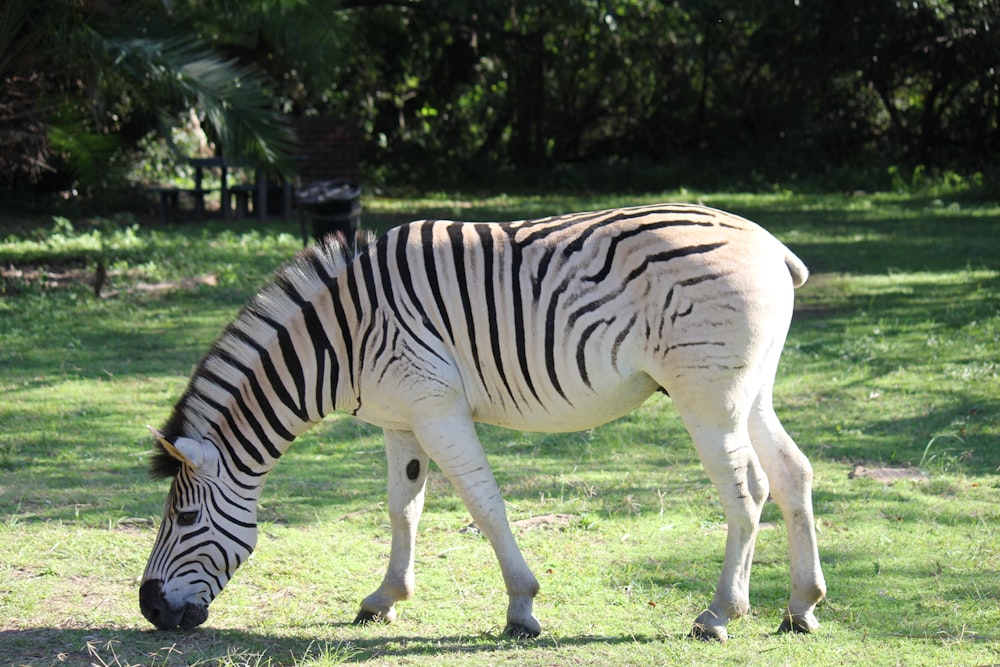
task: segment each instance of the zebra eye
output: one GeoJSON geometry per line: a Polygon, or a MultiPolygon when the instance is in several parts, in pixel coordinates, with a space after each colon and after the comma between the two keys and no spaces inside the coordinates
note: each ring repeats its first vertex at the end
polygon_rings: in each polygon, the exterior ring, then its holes
{"type": "Polygon", "coordinates": [[[176,521],[179,526],[192,526],[197,520],[199,515],[198,511],[186,511],[177,513],[176,521]]]}

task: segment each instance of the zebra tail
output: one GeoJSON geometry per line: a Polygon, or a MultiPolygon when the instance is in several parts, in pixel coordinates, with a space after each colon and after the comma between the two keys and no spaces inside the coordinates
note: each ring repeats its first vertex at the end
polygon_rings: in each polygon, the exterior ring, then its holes
{"type": "Polygon", "coordinates": [[[785,259],[785,263],[791,275],[793,283],[793,287],[797,288],[802,286],[807,280],[809,275],[809,271],[805,264],[793,253],[786,248],[785,259]]]}

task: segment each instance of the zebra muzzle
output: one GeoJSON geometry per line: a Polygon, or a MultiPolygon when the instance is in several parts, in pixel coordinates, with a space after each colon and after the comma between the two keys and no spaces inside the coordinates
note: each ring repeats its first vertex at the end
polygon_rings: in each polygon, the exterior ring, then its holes
{"type": "Polygon", "coordinates": [[[143,583],[140,588],[139,595],[140,608],[143,616],[160,630],[172,630],[178,628],[185,630],[190,630],[204,623],[208,617],[208,609],[206,605],[188,602],[179,607],[172,606],[164,594],[161,580],[150,580],[143,583]]]}

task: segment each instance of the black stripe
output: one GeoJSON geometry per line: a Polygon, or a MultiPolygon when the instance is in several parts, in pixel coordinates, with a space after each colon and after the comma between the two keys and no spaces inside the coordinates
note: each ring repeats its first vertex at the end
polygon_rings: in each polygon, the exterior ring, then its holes
{"type": "MultiPolygon", "coordinates": [[[[363,332],[360,343],[360,347],[361,353],[359,357],[357,372],[358,379],[363,375],[368,357],[366,352],[370,343],[370,339],[375,329],[375,321],[371,320],[363,332]]],[[[354,410],[355,415],[360,406],[361,399],[357,384],[352,380],[352,384],[355,388],[355,396],[358,404],[354,410]]]]}
{"type": "Polygon", "coordinates": [[[555,247],[547,247],[538,263],[538,273],[532,278],[533,298],[536,306],[540,300],[543,291],[544,279],[547,274],[555,252],[555,247]]]}
{"type": "Polygon", "coordinates": [[[528,232],[519,240],[525,245],[533,243],[587,222],[601,221],[608,215],[608,211],[597,211],[585,213],[556,216],[529,221],[517,227],[515,231],[524,231],[528,232]]]}
{"type": "Polygon", "coordinates": [[[439,340],[443,340],[425,311],[421,300],[416,293],[413,281],[413,273],[410,268],[407,253],[408,242],[411,225],[405,225],[400,228],[395,255],[398,271],[398,275],[412,306],[417,312],[425,329],[439,340]]]}
{"type": "Polygon", "coordinates": [[[338,357],[330,342],[325,329],[313,305],[309,303],[303,309],[303,314],[309,336],[314,348],[316,368],[315,404],[320,416],[324,415],[324,390],[328,384],[323,379],[329,378],[329,387],[331,395],[331,408],[335,408],[335,402],[339,381],[339,362],[338,357]],[[329,352],[330,370],[328,375],[326,371],[327,357],[327,352],[329,352]]]}
{"type": "MultiPolygon", "coordinates": [[[[234,534],[224,529],[217,523],[212,523],[217,531],[241,549],[248,552],[252,552],[254,547],[236,537],[234,534]]],[[[229,573],[232,571],[228,569],[228,551],[220,547],[220,550],[226,559],[227,563],[227,567],[226,572],[229,573]]],[[[237,553],[233,555],[236,556],[237,560],[236,566],[238,567],[241,561],[237,553]]]]}
{"type": "Polygon", "coordinates": [[[726,274],[720,273],[711,273],[683,280],[677,283],[678,285],[687,287],[723,277],[726,274]]]}
{"type": "MultiPolygon", "coordinates": [[[[354,310],[355,316],[355,326],[360,326],[363,319],[362,314],[366,312],[367,304],[362,303],[358,282],[357,273],[352,270],[346,272],[344,279],[346,283],[354,310]]],[[[362,337],[359,347],[358,368],[350,368],[349,381],[357,394],[357,384],[362,374],[362,370],[364,366],[367,347],[367,332],[371,330],[372,323],[369,322],[366,332],[362,337]]]]}
{"type": "Polygon", "coordinates": [[[571,332],[575,326],[578,319],[588,314],[598,311],[607,304],[618,298],[627,288],[628,284],[620,284],[614,292],[608,293],[596,299],[591,300],[584,303],[574,310],[567,318],[566,332],[571,332]]]}
{"type": "MultiPolygon", "coordinates": [[[[379,376],[379,382],[383,381],[391,366],[395,364],[400,358],[399,354],[395,354],[387,360],[379,376]]],[[[388,323],[384,322],[383,326],[385,339],[375,358],[381,358],[382,354],[389,345],[388,340],[388,323]]],[[[394,350],[398,343],[400,332],[398,328],[394,332],[391,346],[394,350]]]]}
{"type": "MultiPolygon", "coordinates": [[[[224,572],[228,576],[235,568],[231,565],[229,552],[221,542],[217,538],[212,540],[204,541],[191,549],[192,553],[198,547],[203,553],[199,555],[203,558],[208,558],[211,564],[212,570],[224,572]],[[219,556],[222,562],[221,566],[214,556],[219,556]]],[[[217,577],[209,572],[201,562],[191,563],[201,568],[201,574],[210,577],[215,580],[220,587],[224,585],[217,577]]],[[[238,545],[242,545],[245,550],[249,547],[233,536],[229,535],[224,531],[218,530],[219,533],[229,538],[238,545]]],[[[182,573],[179,573],[175,576],[180,577],[182,573]]]]}
{"type": "MultiPolygon", "coordinates": [[[[354,348],[350,325],[339,294],[335,289],[337,276],[328,271],[328,262],[339,262],[346,261],[345,247],[338,245],[326,245],[321,248],[317,246],[312,247],[313,251],[306,254],[305,256],[322,282],[328,289],[336,318],[340,331],[347,363],[348,375],[353,385],[353,378],[350,373],[354,366],[353,353],[354,348]],[[337,257],[338,252],[342,257],[337,257]]],[[[331,343],[328,347],[332,357],[338,362],[333,365],[339,371],[340,366],[331,343]]],[[[331,376],[335,386],[339,379],[339,374],[336,370],[331,376]]],[[[325,326],[321,326],[323,333],[323,338],[330,340],[325,326]]],[[[319,374],[320,382],[324,381],[323,376],[319,374]]],[[[315,304],[310,303],[315,313],[315,304]]],[[[331,403],[335,402],[335,391],[331,403]]],[[[322,403],[318,403],[318,408],[322,409],[322,403]]]]}
{"type": "MultiPolygon", "coordinates": [[[[234,493],[229,489],[219,491],[219,497],[232,507],[238,510],[245,510],[249,503],[256,502],[252,495],[245,496],[238,493],[234,493]]],[[[214,480],[211,483],[216,490],[221,489],[218,481],[214,480]]]]}
{"type": "Polygon", "coordinates": [[[356,317],[360,319],[361,312],[364,312],[361,300],[357,277],[355,271],[344,271],[344,280],[347,286],[356,317]]]}
{"type": "Polygon", "coordinates": [[[456,280],[466,324],[467,339],[470,344],[473,361],[487,396],[492,400],[481,363],[476,338],[476,327],[473,312],[464,255],[465,249],[462,231],[463,223],[452,223],[445,228],[449,238],[456,274],[456,280]]]}
{"type": "Polygon", "coordinates": [[[203,535],[211,529],[211,525],[205,525],[196,530],[181,534],[178,540],[178,544],[182,544],[190,540],[203,535]]]}
{"type": "MultiPolygon", "coordinates": [[[[482,283],[485,291],[484,305],[488,316],[488,325],[491,349],[495,366],[501,380],[515,407],[520,410],[519,406],[505,372],[500,343],[500,336],[495,288],[495,269],[494,261],[497,257],[497,251],[494,245],[491,225],[475,225],[474,229],[478,234],[483,253],[484,262],[482,283]]],[[[501,261],[500,272],[504,268],[501,261]]]]}
{"type": "Polygon", "coordinates": [[[583,225],[583,219],[573,226],[578,233],[574,240],[566,245],[563,251],[564,257],[568,257],[582,250],[583,248],[596,232],[607,225],[628,217],[619,213],[600,220],[595,219],[590,221],[590,225],[583,225]]]}
{"type": "Polygon", "coordinates": [[[274,397],[265,391],[253,369],[236,358],[229,352],[219,353],[219,359],[240,373],[244,377],[257,404],[259,409],[263,414],[268,424],[279,438],[289,441],[293,440],[295,436],[287,429],[274,409],[274,397]]]}
{"type": "MultiPolygon", "coordinates": [[[[361,270],[361,282],[365,287],[368,299],[366,305],[373,313],[377,308],[379,304],[379,295],[376,286],[374,271],[372,264],[372,257],[370,253],[365,253],[358,258],[355,262],[361,270]]],[[[383,242],[381,237],[379,243],[383,242]]]]}
{"type": "Polygon", "coordinates": [[[725,347],[726,343],[722,341],[697,341],[695,342],[687,342],[675,344],[668,347],[665,354],[675,349],[686,347],[708,346],[725,347]]]}
{"type": "Polygon", "coordinates": [[[396,320],[415,342],[442,361],[447,361],[416,333],[409,324],[409,318],[405,318],[400,311],[399,306],[396,300],[392,284],[392,268],[398,268],[394,263],[390,264],[388,253],[388,234],[380,238],[376,245],[377,260],[382,289],[386,302],[395,316],[396,320]]]}
{"type": "MultiPolygon", "coordinates": [[[[672,302],[674,295],[675,286],[672,285],[666,296],[662,311],[664,314],[668,311],[672,302]]],[[[661,340],[663,336],[663,330],[666,320],[664,316],[660,321],[660,325],[658,331],[658,336],[661,340]]]]}
{"type": "MultiPolygon", "coordinates": [[[[582,278],[591,282],[599,282],[607,278],[611,270],[617,248],[622,242],[650,231],[669,227],[690,225],[703,226],[714,226],[710,223],[684,220],[682,221],[663,221],[644,224],[633,229],[623,231],[613,237],[609,246],[603,267],[594,275],[582,278]]],[[[681,248],[674,252],[685,250],[681,248]]]]}
{"type": "MultiPolygon", "coordinates": [[[[213,576],[211,581],[204,579],[196,579],[190,580],[191,586],[199,585],[203,585],[213,592],[213,596],[218,594],[225,585],[218,578],[213,576]]],[[[201,600],[207,606],[211,601],[211,597],[207,598],[202,595],[201,600]]]]}
{"type": "Polygon", "coordinates": [[[304,253],[302,262],[311,266],[323,284],[331,288],[336,277],[327,270],[329,268],[328,263],[337,261],[332,254],[332,248],[328,246],[321,248],[318,246],[311,246],[309,250],[304,253]]]}
{"type": "Polygon", "coordinates": [[[620,348],[626,338],[630,332],[637,318],[637,315],[633,314],[622,330],[616,337],[612,349],[612,364],[617,370],[617,359],[620,348]]]}
{"type": "Polygon", "coordinates": [[[303,298],[290,283],[285,283],[283,287],[286,295],[299,307],[314,351],[317,381],[314,388],[316,407],[320,412],[319,417],[323,417],[324,395],[324,390],[327,384],[324,379],[329,378],[329,382],[331,394],[331,406],[335,407],[335,401],[338,389],[340,364],[338,355],[331,342],[321,319],[313,303],[303,298]],[[328,351],[331,367],[328,376],[326,372],[327,354],[328,351]]]}
{"type": "Polygon", "coordinates": [[[559,287],[552,291],[545,320],[545,355],[547,372],[552,386],[562,398],[572,405],[572,403],[568,398],[561,387],[558,377],[555,361],[555,352],[556,318],[559,297],[567,290],[567,283],[563,282],[559,287]]]}
{"type": "MultiPolygon", "coordinates": [[[[257,417],[255,410],[249,406],[239,387],[230,383],[213,371],[206,370],[203,376],[218,387],[226,391],[233,398],[235,405],[269,454],[273,458],[278,458],[280,453],[271,443],[257,417]]],[[[271,402],[261,389],[259,384],[249,369],[244,366],[243,374],[250,385],[259,410],[278,437],[290,442],[295,436],[286,429],[275,412],[271,402]]],[[[220,356],[219,360],[224,362],[233,367],[239,369],[240,363],[220,356]]]]}
{"type": "MultiPolygon", "coordinates": [[[[643,261],[640,266],[633,270],[626,278],[626,282],[630,282],[646,271],[651,263],[656,263],[667,262],[676,259],[698,254],[704,254],[713,251],[726,245],[725,242],[716,243],[693,246],[689,246],[647,256],[643,261]]],[[[695,282],[700,282],[706,278],[699,278],[692,282],[678,283],[681,284],[695,284],[695,282]]]]}
{"type": "Polygon", "coordinates": [[[444,300],[437,272],[437,263],[433,243],[433,222],[427,220],[421,224],[421,244],[423,251],[425,276],[443,324],[450,340],[454,346],[455,340],[447,307],[444,300]]]}
{"type": "Polygon", "coordinates": [[[678,317],[684,317],[690,314],[693,310],[694,302],[689,303],[687,309],[682,312],[676,310],[671,316],[671,324],[673,325],[678,317]]]}
{"type": "Polygon", "coordinates": [[[209,494],[210,502],[217,515],[220,516],[230,524],[249,529],[256,528],[256,523],[239,520],[232,516],[221,507],[217,501],[217,497],[226,493],[226,490],[217,485],[214,485],[214,492],[209,494]]]}
{"type": "Polygon", "coordinates": [[[267,476],[267,471],[257,472],[245,467],[240,459],[236,457],[236,451],[218,429],[218,425],[213,423],[211,433],[204,435],[205,439],[212,443],[221,454],[224,447],[229,456],[219,456],[220,465],[225,469],[226,477],[239,487],[250,492],[259,489],[260,482],[254,482],[247,484],[240,482],[237,474],[230,465],[231,461],[244,475],[254,478],[267,476]]]}
{"type": "Polygon", "coordinates": [[[704,223],[692,220],[674,221],[665,221],[650,224],[660,224],[664,226],[685,225],[695,225],[708,227],[716,225],[716,215],[714,211],[683,207],[636,207],[625,209],[596,211],[555,216],[525,222],[517,229],[527,232],[521,242],[530,243],[578,226],[589,224],[579,238],[565,247],[566,255],[579,251],[593,233],[602,227],[616,222],[652,216],[673,215],[701,216],[710,219],[704,223]]]}
{"type": "MultiPolygon", "coordinates": [[[[255,316],[274,330],[276,334],[282,359],[292,378],[298,399],[299,410],[297,414],[302,415],[304,419],[311,420],[306,405],[306,387],[304,370],[301,364],[300,356],[290,333],[285,325],[262,313],[254,312],[255,316]]],[[[244,340],[250,341],[249,336],[245,336],[244,340]]]]}
{"type": "Polygon", "coordinates": [[[379,347],[371,357],[373,359],[380,359],[389,345],[388,325],[388,321],[385,317],[381,317],[381,341],[379,347]]]}
{"type": "MultiPolygon", "coordinates": [[[[348,378],[353,383],[354,355],[354,349],[353,338],[350,325],[343,305],[340,301],[339,296],[331,292],[331,297],[333,304],[335,316],[343,345],[344,353],[346,357],[346,367],[348,371],[348,378]]],[[[328,335],[324,329],[324,336],[328,338],[328,335]]],[[[320,382],[323,381],[321,376],[320,382]]]]}
{"type": "MultiPolygon", "coordinates": [[[[224,419],[243,450],[258,464],[264,464],[264,457],[253,442],[247,438],[237,424],[229,408],[202,394],[201,399],[219,413],[224,419]]],[[[228,441],[219,435],[233,462],[240,471],[251,475],[252,470],[243,463],[243,459],[237,455],[236,451],[228,441]]]]}
{"type": "Polygon", "coordinates": [[[615,318],[598,320],[587,326],[581,334],[577,348],[577,354],[576,354],[578,370],[582,380],[588,388],[593,389],[589,377],[586,367],[586,346],[589,339],[595,332],[598,327],[602,325],[609,325],[613,323],[615,318]]]}
{"type": "MultiPolygon", "coordinates": [[[[569,243],[564,250],[564,257],[580,251],[597,231],[613,223],[653,216],[679,213],[669,209],[652,209],[640,208],[638,209],[628,209],[615,211],[603,219],[593,216],[579,218],[578,222],[590,222],[573,242],[569,243]]],[[[634,229],[623,232],[612,241],[613,245],[617,244],[621,240],[645,231],[677,226],[700,226],[709,227],[714,226],[714,222],[710,221],[678,220],[662,220],[655,222],[647,222],[634,229]]]]}
{"type": "MultiPolygon", "coordinates": [[[[244,331],[234,328],[231,333],[233,337],[245,344],[256,352],[269,387],[276,396],[277,400],[291,412],[294,416],[303,421],[309,421],[308,416],[303,406],[297,405],[285,386],[281,377],[271,357],[271,353],[244,331]]],[[[251,371],[248,366],[244,373],[249,375],[251,371]]],[[[300,373],[299,378],[304,381],[300,373]]],[[[236,363],[230,362],[234,367],[236,363]]]]}
{"type": "Polygon", "coordinates": [[[514,236],[516,231],[507,224],[501,227],[508,233],[509,239],[508,247],[511,253],[511,277],[512,283],[510,288],[513,300],[515,347],[521,374],[529,390],[539,404],[542,403],[533,381],[527,358],[527,350],[524,307],[522,291],[521,270],[523,261],[522,244],[515,241],[514,236]]]}

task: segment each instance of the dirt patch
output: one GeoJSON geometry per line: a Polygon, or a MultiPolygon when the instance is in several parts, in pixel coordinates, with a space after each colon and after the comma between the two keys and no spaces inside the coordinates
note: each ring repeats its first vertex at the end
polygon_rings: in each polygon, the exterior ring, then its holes
{"type": "Polygon", "coordinates": [[[577,518],[576,516],[567,514],[547,514],[532,517],[516,521],[510,525],[515,528],[525,531],[544,528],[553,528],[562,529],[567,527],[573,523],[577,518]]]}
{"type": "Polygon", "coordinates": [[[185,278],[178,281],[165,281],[153,284],[141,282],[125,290],[152,293],[168,292],[170,291],[191,289],[201,285],[214,287],[218,286],[218,280],[216,274],[205,274],[205,275],[189,278],[185,278]]]}
{"type": "Polygon", "coordinates": [[[918,482],[927,482],[929,479],[927,475],[921,471],[912,467],[894,468],[889,467],[869,468],[859,464],[854,466],[853,470],[848,474],[849,479],[872,479],[885,484],[890,485],[896,482],[906,480],[918,482]]]}
{"type": "MultiPolygon", "coordinates": [[[[562,514],[546,514],[532,517],[516,521],[510,522],[511,528],[523,531],[528,531],[538,529],[563,529],[573,524],[577,519],[576,515],[562,514]]],[[[462,534],[466,534],[481,535],[481,531],[474,521],[461,528],[458,532],[462,534]]]]}
{"type": "Polygon", "coordinates": [[[5,282],[13,283],[17,282],[39,284],[47,288],[69,287],[81,284],[88,286],[93,286],[95,277],[94,272],[83,268],[68,266],[42,268],[31,266],[20,267],[12,265],[0,269],[0,278],[5,282]]]}
{"type": "Polygon", "coordinates": [[[43,268],[30,266],[19,267],[11,265],[0,269],[0,281],[5,287],[0,293],[12,292],[17,285],[40,285],[47,289],[71,288],[81,286],[93,289],[97,298],[113,298],[123,293],[133,293],[160,294],[180,290],[189,290],[203,285],[215,287],[219,284],[216,274],[208,274],[177,280],[152,283],[137,281],[134,272],[126,271],[104,271],[100,268],[96,271],[85,268],[68,266],[43,268]],[[112,289],[117,284],[122,284],[121,289],[112,289]]]}

